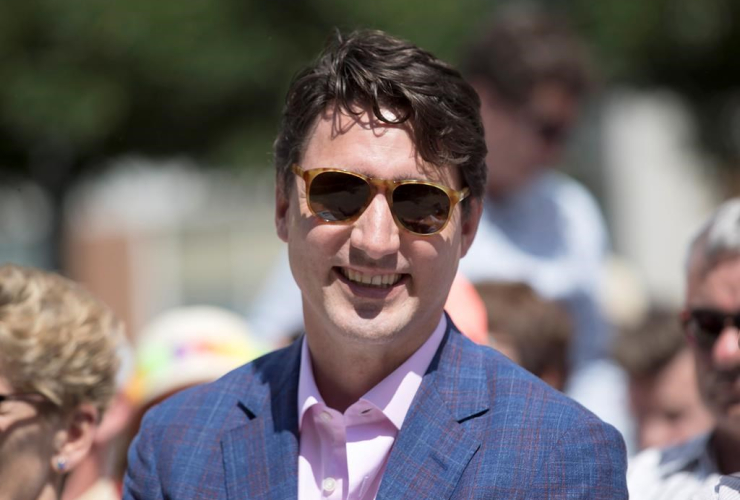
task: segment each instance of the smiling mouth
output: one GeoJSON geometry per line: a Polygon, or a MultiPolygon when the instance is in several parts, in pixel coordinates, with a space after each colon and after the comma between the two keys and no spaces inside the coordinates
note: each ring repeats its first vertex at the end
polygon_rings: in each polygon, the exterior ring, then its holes
{"type": "Polygon", "coordinates": [[[338,268],[339,271],[348,281],[365,286],[377,288],[390,288],[400,281],[403,275],[394,273],[388,274],[367,274],[345,268],[338,268]]]}

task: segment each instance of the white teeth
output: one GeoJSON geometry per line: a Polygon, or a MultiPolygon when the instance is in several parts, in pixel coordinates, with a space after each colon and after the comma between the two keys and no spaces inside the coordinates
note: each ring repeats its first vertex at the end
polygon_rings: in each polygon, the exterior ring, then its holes
{"type": "Polygon", "coordinates": [[[362,273],[349,269],[341,268],[341,271],[344,276],[351,281],[363,284],[363,285],[386,288],[395,284],[400,280],[401,276],[400,274],[385,274],[371,275],[362,273]]]}

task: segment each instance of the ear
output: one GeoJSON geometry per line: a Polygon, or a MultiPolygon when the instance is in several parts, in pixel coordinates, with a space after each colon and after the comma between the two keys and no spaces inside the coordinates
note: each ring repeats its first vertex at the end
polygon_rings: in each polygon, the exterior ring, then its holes
{"type": "Polygon", "coordinates": [[[55,454],[52,458],[52,468],[60,473],[65,473],[73,469],[82,461],[92,448],[95,438],[99,413],[93,404],[83,403],[74,410],[72,414],[62,418],[59,429],[54,436],[55,454]]]}
{"type": "Polygon", "coordinates": [[[472,244],[474,240],[482,213],[483,205],[481,198],[471,198],[468,212],[463,211],[461,217],[461,251],[460,258],[464,257],[472,244]]]}
{"type": "Polygon", "coordinates": [[[284,181],[278,179],[275,192],[275,222],[277,235],[282,241],[287,242],[288,240],[288,213],[290,204],[284,188],[284,181]]]}
{"type": "Polygon", "coordinates": [[[105,413],[95,433],[94,441],[96,445],[104,445],[122,433],[132,419],[135,410],[134,405],[122,392],[118,392],[114,398],[105,413]]]}
{"type": "Polygon", "coordinates": [[[681,310],[679,317],[687,344],[688,344],[691,349],[696,349],[696,339],[694,335],[690,333],[686,325],[690,317],[690,311],[685,308],[681,310]]]}

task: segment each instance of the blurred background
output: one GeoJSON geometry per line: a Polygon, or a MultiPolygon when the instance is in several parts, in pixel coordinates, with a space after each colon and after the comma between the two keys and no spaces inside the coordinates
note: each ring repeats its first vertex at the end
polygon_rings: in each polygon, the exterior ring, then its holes
{"type": "MultiPolygon", "coordinates": [[[[152,1],[134,0],[8,0],[0,3],[0,260],[58,270],[84,283],[112,306],[134,333],[154,315],[173,306],[208,303],[246,314],[281,247],[272,227],[273,174],[271,148],[284,95],[292,75],[319,52],[331,28],[376,27],[406,38],[453,63],[501,0],[347,2],[342,0],[287,1],[225,0],[152,1]]],[[[587,41],[599,79],[562,168],[591,188],[606,216],[619,278],[610,282],[614,294],[639,289],[648,300],[677,305],[682,293],[682,266],[687,241],[699,223],[721,200],[740,193],[740,68],[736,56],[740,41],[740,2],[733,0],[550,0],[547,7],[568,17],[576,31],[587,41]]]]}

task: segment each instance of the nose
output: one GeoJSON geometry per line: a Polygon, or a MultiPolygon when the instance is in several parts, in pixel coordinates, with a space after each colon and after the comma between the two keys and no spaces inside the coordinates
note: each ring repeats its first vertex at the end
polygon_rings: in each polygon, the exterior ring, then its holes
{"type": "Polygon", "coordinates": [[[720,334],[715,343],[712,350],[713,360],[718,369],[734,369],[740,366],[740,341],[739,339],[740,333],[736,327],[732,326],[726,326],[720,334]]]}
{"type": "Polygon", "coordinates": [[[398,253],[400,246],[400,234],[385,197],[382,193],[377,193],[370,204],[359,218],[354,222],[350,240],[352,246],[362,251],[371,259],[378,260],[386,256],[398,253]]]}

